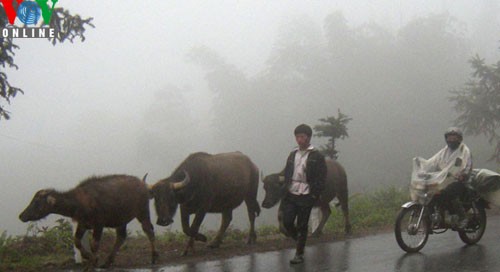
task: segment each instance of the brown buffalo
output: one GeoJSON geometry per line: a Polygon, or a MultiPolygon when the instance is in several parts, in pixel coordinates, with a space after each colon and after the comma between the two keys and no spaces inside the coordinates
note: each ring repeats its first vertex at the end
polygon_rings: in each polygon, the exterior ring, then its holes
{"type": "Polygon", "coordinates": [[[183,255],[187,254],[189,249],[194,250],[194,240],[206,242],[207,238],[198,232],[206,213],[222,213],[222,219],[220,229],[213,241],[209,244],[210,248],[220,246],[224,234],[232,219],[232,211],[245,201],[250,222],[248,244],[256,242],[255,223],[255,217],[259,215],[260,209],[257,199],[258,177],[258,169],[247,156],[239,152],[217,154],[213,155],[201,152],[192,154],[186,158],[168,178],[159,181],[151,188],[155,201],[155,206],[158,217],[157,224],[164,226],[171,224],[179,203],[180,205],[181,220],[183,231],[190,238],[183,255]],[[189,218],[191,214],[196,214],[193,222],[189,226],[189,218]]]}
{"type": "MultiPolygon", "coordinates": [[[[345,233],[349,234],[351,230],[348,208],[348,196],[347,177],[344,169],[336,160],[326,160],[327,170],[327,176],[324,189],[320,196],[319,200],[315,203],[314,207],[319,207],[321,212],[321,219],[317,228],[313,231],[312,235],[316,237],[320,235],[325,224],[331,213],[329,202],[330,203],[336,196],[338,200],[344,216],[345,229],[345,233]]],[[[284,195],[286,191],[284,184],[284,170],[280,173],[273,174],[266,176],[263,180],[265,193],[265,197],[262,203],[262,207],[267,208],[272,208],[279,202],[284,195]]],[[[280,226],[280,231],[286,234],[286,232],[282,224],[281,203],[278,212],[278,219],[280,226]]]]}
{"type": "Polygon", "coordinates": [[[78,223],[75,235],[75,245],[80,251],[83,257],[89,260],[88,268],[94,268],[97,264],[96,254],[99,248],[99,244],[104,227],[115,228],[117,236],[114,247],[103,267],[108,267],[113,263],[115,255],[123,243],[127,235],[126,226],[132,219],[137,218],[150,241],[152,254],[152,263],[155,263],[158,256],[154,244],[155,240],[153,226],[150,221],[149,204],[149,192],[145,181],[132,176],[122,175],[111,175],[100,177],[92,177],[82,182],[76,187],[66,192],[59,192],[52,189],[41,190],[37,192],[28,206],[19,216],[20,220],[24,222],[39,220],[52,213],[70,217],[78,223]],[[85,232],[85,230],[93,229],[93,239],[90,253],[82,247],[81,240],[85,232]]]}

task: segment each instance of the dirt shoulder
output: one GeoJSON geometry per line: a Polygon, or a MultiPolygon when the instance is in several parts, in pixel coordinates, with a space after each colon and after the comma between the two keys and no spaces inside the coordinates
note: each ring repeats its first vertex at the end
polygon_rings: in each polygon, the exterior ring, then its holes
{"type": "MultiPolygon", "coordinates": [[[[252,245],[247,245],[245,235],[240,231],[232,231],[228,232],[223,244],[218,248],[214,249],[207,247],[205,243],[199,242],[195,242],[195,253],[191,252],[186,256],[181,256],[186,245],[187,241],[179,241],[179,236],[172,241],[167,241],[160,236],[156,244],[159,255],[157,262],[153,267],[151,264],[151,253],[149,241],[144,237],[129,237],[118,253],[115,259],[114,268],[156,268],[169,265],[190,264],[205,261],[226,259],[237,256],[242,256],[254,253],[276,251],[295,247],[294,241],[279,234],[260,235],[257,239],[257,243],[252,245]]],[[[342,233],[326,233],[317,238],[313,237],[308,238],[307,245],[312,245],[322,243],[336,242],[383,233],[388,233],[393,231],[393,225],[373,229],[364,231],[357,230],[354,235],[346,236],[342,233]]],[[[79,270],[83,267],[74,263],[72,252],[67,253],[69,254],[63,256],[59,255],[46,262],[44,266],[31,271],[46,271],[63,270],[72,269],[79,270]]],[[[114,241],[114,235],[107,234],[101,242],[101,247],[99,251],[99,259],[101,264],[109,253],[114,241]]],[[[500,209],[495,208],[487,212],[489,217],[500,216],[500,209]]],[[[27,271],[14,269],[6,271],[27,271]]],[[[180,237],[185,237],[182,233],[180,237]]]]}
{"type": "MultiPolygon", "coordinates": [[[[296,247],[294,241],[279,234],[274,234],[263,237],[258,237],[257,243],[252,245],[247,245],[245,239],[236,240],[226,238],[221,246],[215,249],[208,248],[205,243],[199,242],[195,242],[195,253],[190,252],[187,256],[181,256],[187,242],[167,242],[159,241],[155,244],[160,255],[154,268],[168,265],[187,264],[213,260],[217,260],[246,255],[253,253],[274,251],[296,247]]],[[[151,256],[150,245],[146,238],[140,237],[133,237],[128,239],[126,243],[118,253],[115,259],[114,268],[140,268],[151,267],[151,256]]],[[[387,228],[364,233],[357,234],[353,236],[337,235],[325,233],[320,237],[312,237],[308,238],[307,245],[330,242],[342,241],[349,239],[391,231],[391,229],[387,228]]],[[[82,266],[74,264],[73,260],[68,256],[65,262],[57,264],[47,264],[46,268],[59,269],[78,269],[82,266]]],[[[112,236],[102,240],[100,252],[100,263],[104,260],[106,255],[110,252],[112,243],[112,236]]]]}

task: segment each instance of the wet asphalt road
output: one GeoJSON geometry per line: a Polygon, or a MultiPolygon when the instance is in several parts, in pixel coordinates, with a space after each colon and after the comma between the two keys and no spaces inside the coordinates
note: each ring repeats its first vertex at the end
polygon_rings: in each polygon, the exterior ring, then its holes
{"type": "Polygon", "coordinates": [[[227,259],[190,264],[130,270],[116,269],[106,271],[150,272],[216,271],[323,271],[352,271],[356,272],[375,271],[385,272],[390,271],[410,272],[479,271],[500,271],[500,216],[489,217],[485,234],[482,239],[477,245],[467,246],[460,240],[456,232],[449,231],[443,234],[431,235],[426,245],[420,253],[407,254],[399,248],[392,233],[353,239],[337,242],[314,245],[306,247],[305,263],[298,265],[290,265],[289,260],[294,256],[294,250],[290,249],[273,252],[257,253],[227,259]]]}

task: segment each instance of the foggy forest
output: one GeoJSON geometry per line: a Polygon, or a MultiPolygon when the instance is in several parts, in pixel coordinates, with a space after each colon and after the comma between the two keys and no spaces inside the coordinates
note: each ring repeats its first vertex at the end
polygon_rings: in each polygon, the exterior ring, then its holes
{"type": "MultiPolygon", "coordinates": [[[[20,69],[2,67],[12,84],[25,90],[5,106],[11,116],[11,120],[0,120],[0,142],[3,158],[0,167],[1,229],[13,234],[23,234],[27,228],[16,217],[36,191],[43,188],[70,189],[89,176],[124,173],[139,176],[149,173],[148,184],[167,177],[184,158],[197,150],[212,153],[240,151],[248,155],[264,175],[282,171],[288,153],[296,146],[292,130],[299,124],[319,125],[319,119],[334,116],[340,111],[351,119],[347,126],[348,137],[337,141],[338,161],[346,168],[350,195],[390,186],[406,189],[409,183],[412,157],[430,157],[445,145],[443,134],[447,127],[454,125],[458,115],[451,97],[473,79],[471,61],[476,55],[490,65],[500,60],[500,6],[497,1],[484,0],[470,7],[467,1],[440,1],[434,9],[424,0],[421,5],[430,8],[418,13],[411,13],[412,7],[403,5],[400,1],[384,1],[357,15],[352,4],[345,2],[330,5],[324,0],[308,8],[306,3],[290,5],[295,9],[285,13],[286,3],[264,5],[264,1],[253,7],[253,1],[240,5],[202,6],[193,1],[147,8],[133,16],[125,7],[117,7],[117,13],[105,13],[114,5],[97,1],[95,6],[59,1],[59,4],[81,15],[94,18],[95,28],[87,29],[86,40],[54,46],[46,41],[18,40],[15,60],[20,69]]],[[[490,159],[494,148],[486,137],[466,134],[464,141],[472,151],[475,167],[498,171],[498,164],[490,159]]],[[[263,210],[256,225],[276,224],[276,209],[263,210]]],[[[233,227],[247,228],[246,213],[241,206],[234,214],[233,227]]],[[[219,215],[209,215],[203,226],[208,229],[218,227],[219,215]]],[[[314,136],[311,144],[318,147],[326,144],[326,138],[314,136]]],[[[263,189],[259,188],[258,202],[264,198],[263,189]]],[[[43,223],[50,224],[57,216],[52,216],[43,223]]],[[[177,216],[173,228],[179,228],[177,216]]]]}

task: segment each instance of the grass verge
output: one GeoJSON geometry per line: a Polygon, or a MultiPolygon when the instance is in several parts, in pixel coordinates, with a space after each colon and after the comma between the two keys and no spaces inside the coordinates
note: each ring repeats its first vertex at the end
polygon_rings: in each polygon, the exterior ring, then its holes
{"type": "MultiPolygon", "coordinates": [[[[4,230],[0,236],[0,271],[46,271],[74,267],[73,260],[73,242],[71,225],[68,220],[60,219],[53,228],[41,228],[35,223],[31,223],[25,235],[13,237],[8,235],[4,230]]],[[[157,235],[157,249],[162,254],[160,262],[166,263],[204,260],[208,258],[226,257],[234,255],[242,255],[257,251],[269,251],[293,246],[293,242],[281,235],[277,227],[266,225],[257,228],[258,244],[252,247],[245,247],[248,231],[230,228],[226,234],[223,247],[214,253],[203,249],[199,251],[190,259],[179,260],[178,256],[184,248],[187,238],[183,233],[178,231],[166,232],[157,235]]],[[[392,229],[395,217],[402,204],[408,200],[408,192],[394,187],[389,187],[364,194],[356,194],[351,196],[349,203],[350,218],[352,226],[352,235],[356,237],[385,230],[392,229]]],[[[150,258],[150,251],[148,241],[144,235],[130,236],[118,254],[117,261],[121,267],[130,267],[148,265],[150,258]],[[135,262],[130,260],[140,260],[135,262]]],[[[340,209],[332,208],[332,214],[325,226],[323,238],[319,240],[311,239],[311,243],[344,239],[344,226],[343,217],[340,209]]],[[[100,253],[109,253],[114,239],[114,231],[105,231],[101,244],[100,253]]],[[[205,234],[210,241],[215,235],[216,231],[206,231],[205,234]]]]}

